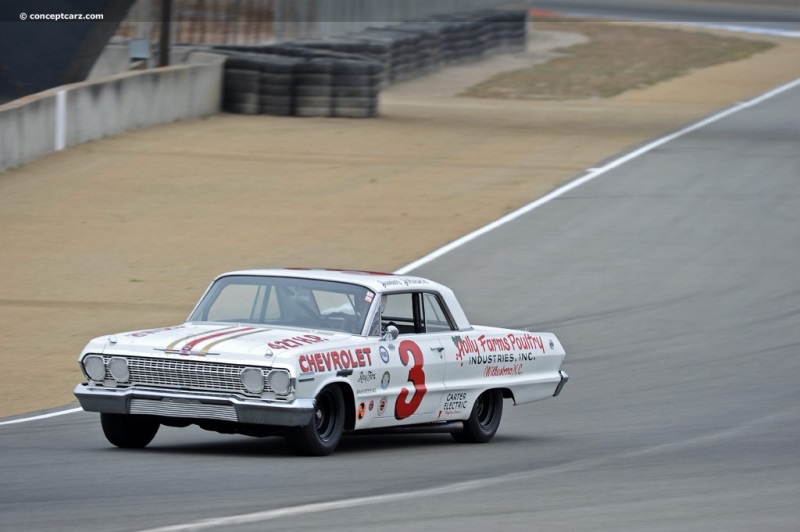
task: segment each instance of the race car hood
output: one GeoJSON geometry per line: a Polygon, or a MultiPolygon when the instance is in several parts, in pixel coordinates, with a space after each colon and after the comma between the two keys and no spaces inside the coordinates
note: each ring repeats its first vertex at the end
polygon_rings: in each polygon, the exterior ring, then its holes
{"type": "Polygon", "coordinates": [[[307,351],[315,344],[347,339],[352,335],[327,331],[312,331],[300,329],[274,328],[251,324],[186,323],[175,326],[129,332],[97,338],[90,343],[84,352],[93,352],[112,355],[155,355],[176,356],[218,361],[261,363],[268,357],[307,351]]]}

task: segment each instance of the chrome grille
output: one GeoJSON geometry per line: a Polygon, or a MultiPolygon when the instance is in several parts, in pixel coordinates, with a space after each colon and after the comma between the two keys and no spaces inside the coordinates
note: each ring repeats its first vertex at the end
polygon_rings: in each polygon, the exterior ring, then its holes
{"type": "Polygon", "coordinates": [[[238,419],[234,407],[230,405],[226,405],[191,403],[172,402],[141,399],[133,398],[130,404],[130,414],[136,414],[155,415],[173,417],[183,417],[209,419],[213,419],[236,422],[238,419]]]}
{"type": "MultiPolygon", "coordinates": [[[[152,358],[138,357],[125,357],[128,362],[130,377],[128,384],[147,386],[175,388],[189,390],[198,390],[232,392],[252,395],[245,391],[240,379],[240,374],[243,369],[250,366],[186,360],[152,358]]],[[[265,392],[272,392],[265,378],[265,392]]],[[[112,356],[105,356],[106,364],[112,356]]],[[[262,375],[266,376],[266,370],[262,368],[262,375]]],[[[107,379],[111,378],[107,369],[107,379]]]]}

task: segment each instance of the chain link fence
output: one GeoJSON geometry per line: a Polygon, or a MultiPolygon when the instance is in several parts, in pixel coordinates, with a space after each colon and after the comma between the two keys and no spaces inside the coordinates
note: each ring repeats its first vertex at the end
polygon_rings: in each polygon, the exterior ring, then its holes
{"type": "MultiPolygon", "coordinates": [[[[330,37],[359,31],[365,28],[425,19],[432,16],[490,8],[500,8],[511,5],[517,8],[525,8],[528,2],[510,2],[506,0],[172,0],[172,42],[176,44],[250,45],[299,39],[330,37]]],[[[142,39],[154,42],[159,39],[161,27],[162,0],[137,0],[118,29],[117,36],[128,39],[142,39]]]]}

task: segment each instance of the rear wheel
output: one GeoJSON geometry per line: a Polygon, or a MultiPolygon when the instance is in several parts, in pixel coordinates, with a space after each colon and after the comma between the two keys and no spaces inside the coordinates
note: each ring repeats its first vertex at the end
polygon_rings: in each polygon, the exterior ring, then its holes
{"type": "Polygon", "coordinates": [[[160,425],[158,421],[146,416],[119,414],[101,413],[101,423],[103,431],[108,441],[114,445],[121,448],[143,448],[151,442],[156,434],[160,425]]]}
{"type": "Polygon", "coordinates": [[[331,454],[339,444],[343,430],[345,418],[345,404],[341,390],[336,386],[328,386],[320,392],[316,398],[314,411],[311,422],[305,426],[294,429],[285,436],[294,454],[312,456],[323,456],[331,454]]]}
{"type": "Polygon", "coordinates": [[[466,443],[485,443],[490,441],[493,437],[498,429],[501,420],[503,407],[503,396],[501,390],[488,390],[479,396],[474,405],[472,411],[468,420],[464,422],[464,426],[463,431],[454,432],[450,434],[456,441],[466,443]]]}

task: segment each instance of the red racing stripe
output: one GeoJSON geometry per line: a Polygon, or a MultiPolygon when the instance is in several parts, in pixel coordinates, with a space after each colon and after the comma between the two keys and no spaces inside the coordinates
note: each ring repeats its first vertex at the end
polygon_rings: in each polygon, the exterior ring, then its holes
{"type": "Polygon", "coordinates": [[[182,350],[190,350],[198,344],[202,342],[210,339],[241,332],[252,330],[256,329],[252,327],[245,327],[247,328],[232,329],[198,338],[188,343],[182,347],[182,350]]]}

